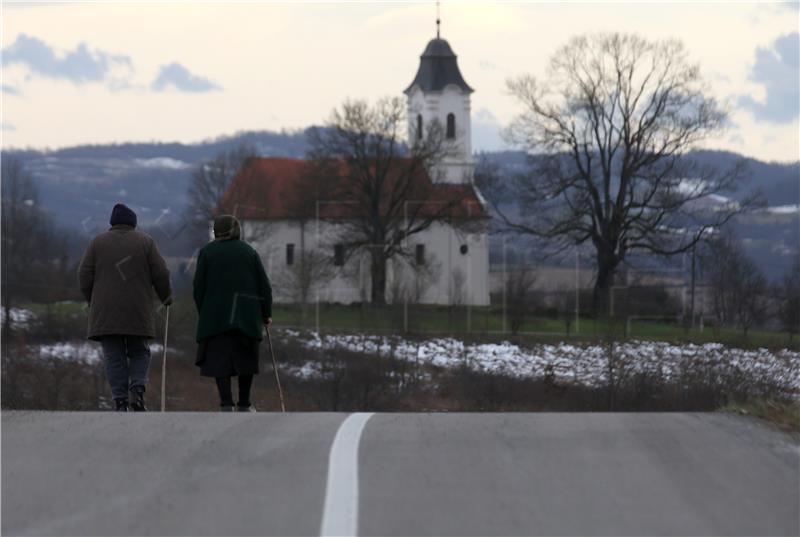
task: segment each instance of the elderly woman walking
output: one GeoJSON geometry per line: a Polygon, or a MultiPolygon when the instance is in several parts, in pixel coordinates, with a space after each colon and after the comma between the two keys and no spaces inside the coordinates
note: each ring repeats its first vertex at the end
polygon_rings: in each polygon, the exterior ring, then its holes
{"type": "Polygon", "coordinates": [[[242,240],[239,222],[232,215],[221,215],[214,220],[214,240],[200,250],[193,285],[193,295],[199,315],[196,338],[198,345],[196,365],[200,367],[201,375],[215,378],[222,411],[234,411],[231,377],[238,376],[238,411],[255,411],[250,400],[250,392],[254,374],[259,374],[259,344],[263,337],[262,325],[266,327],[271,324],[272,293],[270,284],[258,253],[242,240]]]}

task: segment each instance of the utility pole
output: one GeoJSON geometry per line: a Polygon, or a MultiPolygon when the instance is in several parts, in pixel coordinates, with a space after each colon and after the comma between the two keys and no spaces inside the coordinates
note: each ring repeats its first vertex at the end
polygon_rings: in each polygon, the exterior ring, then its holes
{"type": "Polygon", "coordinates": [[[577,335],[580,330],[580,316],[579,318],[580,310],[580,263],[579,248],[576,244],[575,271],[575,334],[577,335]]]}
{"type": "Polygon", "coordinates": [[[690,306],[691,328],[693,329],[695,325],[695,294],[696,272],[696,242],[692,248],[691,271],[691,292],[690,306]]]}

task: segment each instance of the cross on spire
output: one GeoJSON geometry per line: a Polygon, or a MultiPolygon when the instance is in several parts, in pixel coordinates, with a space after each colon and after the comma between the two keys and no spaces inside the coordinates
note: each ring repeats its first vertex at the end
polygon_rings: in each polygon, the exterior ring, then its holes
{"type": "Polygon", "coordinates": [[[436,25],[437,29],[436,32],[436,36],[438,40],[440,37],[440,22],[441,24],[440,15],[440,2],[441,1],[437,0],[436,5],[437,12],[436,25]]]}

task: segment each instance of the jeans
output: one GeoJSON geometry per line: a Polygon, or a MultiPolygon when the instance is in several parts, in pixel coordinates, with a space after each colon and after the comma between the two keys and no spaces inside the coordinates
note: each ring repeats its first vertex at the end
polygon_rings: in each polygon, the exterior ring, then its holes
{"type": "Polygon", "coordinates": [[[101,343],[104,356],[107,379],[111,387],[113,400],[128,399],[128,391],[145,390],[151,358],[149,345],[146,337],[136,336],[113,335],[103,337],[101,343]]]}

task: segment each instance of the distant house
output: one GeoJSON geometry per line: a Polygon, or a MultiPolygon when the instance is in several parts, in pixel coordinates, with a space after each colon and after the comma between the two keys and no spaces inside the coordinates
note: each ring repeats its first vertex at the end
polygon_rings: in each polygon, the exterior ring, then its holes
{"type": "MultiPolygon", "coordinates": [[[[437,37],[429,42],[422,56],[417,76],[405,92],[408,102],[409,139],[420,136],[430,121],[439,121],[454,150],[433,169],[421,172],[413,178],[414,186],[427,193],[424,210],[434,210],[437,204],[457,199],[458,203],[451,213],[453,221],[467,226],[439,222],[409,238],[410,258],[394,260],[387,269],[387,301],[403,300],[431,304],[489,305],[488,213],[485,203],[473,182],[473,162],[471,152],[470,99],[471,89],[460,74],[455,55],[447,42],[437,37]]],[[[275,285],[275,301],[296,301],[296,292],[288,282],[297,283],[297,264],[302,253],[326,260],[330,266],[321,280],[312,282],[308,297],[310,301],[349,303],[368,300],[370,286],[367,254],[350,256],[337,241],[343,221],[353,218],[353,206],[333,200],[321,201],[300,220],[290,208],[289,200],[303,199],[303,178],[310,164],[304,160],[283,158],[256,158],[250,160],[234,179],[221,204],[221,209],[237,216],[242,223],[246,238],[259,252],[275,285]]]]}

